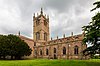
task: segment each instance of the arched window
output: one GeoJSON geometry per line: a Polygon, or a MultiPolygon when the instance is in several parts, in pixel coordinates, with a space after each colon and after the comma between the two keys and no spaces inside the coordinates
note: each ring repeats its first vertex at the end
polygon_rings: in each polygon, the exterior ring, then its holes
{"type": "Polygon", "coordinates": [[[35,49],[34,53],[35,57],[37,55],[37,51],[35,49]]]}
{"type": "Polygon", "coordinates": [[[78,46],[75,46],[74,49],[74,54],[77,55],[78,55],[78,46]]]}
{"type": "Polygon", "coordinates": [[[48,55],[48,49],[46,49],[46,55],[48,55]]]}
{"type": "Polygon", "coordinates": [[[36,40],[39,40],[40,38],[40,33],[38,31],[36,34],[36,40]]]}
{"type": "Polygon", "coordinates": [[[63,55],[66,55],[66,47],[63,47],[63,55]]]}
{"type": "Polygon", "coordinates": [[[40,55],[42,55],[42,50],[40,48],[40,55]]]}
{"type": "Polygon", "coordinates": [[[44,33],[44,40],[48,41],[47,40],[47,33],[44,33]]]}
{"type": "Polygon", "coordinates": [[[54,48],[54,53],[56,53],[56,48],[54,48]]]}

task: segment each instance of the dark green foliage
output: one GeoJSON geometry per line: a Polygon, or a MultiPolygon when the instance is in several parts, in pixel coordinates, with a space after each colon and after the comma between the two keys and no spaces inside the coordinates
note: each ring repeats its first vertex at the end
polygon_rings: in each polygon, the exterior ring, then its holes
{"type": "Polygon", "coordinates": [[[5,57],[10,56],[11,56],[11,59],[15,58],[16,59],[21,59],[22,56],[26,56],[30,55],[32,50],[30,48],[28,45],[29,44],[27,44],[17,36],[15,35],[10,35],[6,36],[4,35],[0,35],[0,58],[4,57],[2,58],[5,59],[5,57]]]}
{"type": "MultiPolygon", "coordinates": [[[[93,46],[89,47],[83,51],[84,55],[90,55],[92,57],[96,54],[100,54],[100,41],[99,43],[100,39],[99,41],[100,35],[100,13],[99,12],[94,16],[93,15],[92,20],[89,24],[89,25],[83,27],[83,31],[85,31],[85,38],[83,40],[84,43],[87,43],[92,45],[93,46]]],[[[100,1],[96,2],[95,1],[94,5],[98,5],[93,9],[90,11],[92,11],[98,8],[100,8],[100,1]]]]}
{"type": "Polygon", "coordinates": [[[92,11],[98,9],[96,8],[100,8],[100,1],[98,1],[92,4],[97,6],[90,11],[92,11]]]}
{"type": "Polygon", "coordinates": [[[0,35],[0,58],[2,55],[5,60],[5,56],[7,56],[9,48],[8,50],[8,47],[7,36],[0,35]],[[7,46],[6,47],[6,45],[7,45],[7,46]]]}

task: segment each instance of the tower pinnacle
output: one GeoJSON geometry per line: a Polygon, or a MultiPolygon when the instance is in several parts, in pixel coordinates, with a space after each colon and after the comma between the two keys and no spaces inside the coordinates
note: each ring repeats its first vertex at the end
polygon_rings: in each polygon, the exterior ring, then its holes
{"type": "Polygon", "coordinates": [[[35,18],[35,12],[33,17],[35,18]]]}
{"type": "Polygon", "coordinates": [[[18,33],[19,37],[20,35],[20,30],[18,33]]]}
{"type": "Polygon", "coordinates": [[[41,14],[43,14],[43,9],[41,7],[41,14]]]}

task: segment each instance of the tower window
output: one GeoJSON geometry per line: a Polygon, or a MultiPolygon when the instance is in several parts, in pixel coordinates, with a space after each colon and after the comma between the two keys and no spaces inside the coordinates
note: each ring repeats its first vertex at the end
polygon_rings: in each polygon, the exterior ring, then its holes
{"type": "Polygon", "coordinates": [[[77,55],[78,55],[78,46],[75,46],[74,49],[74,54],[77,55]]]}
{"type": "Polygon", "coordinates": [[[47,33],[44,33],[44,40],[48,41],[47,40],[47,33]]]}
{"type": "Polygon", "coordinates": [[[40,38],[40,33],[38,31],[36,34],[36,40],[39,40],[40,38]]]}
{"type": "Polygon", "coordinates": [[[63,47],[63,55],[66,55],[66,47],[63,47]]]}
{"type": "Polygon", "coordinates": [[[48,55],[48,49],[46,49],[46,55],[48,55]]]}

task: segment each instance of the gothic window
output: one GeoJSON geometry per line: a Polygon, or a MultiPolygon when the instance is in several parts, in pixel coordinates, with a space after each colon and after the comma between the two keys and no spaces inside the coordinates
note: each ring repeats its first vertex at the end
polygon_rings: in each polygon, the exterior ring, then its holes
{"type": "Polygon", "coordinates": [[[66,47],[63,47],[63,55],[66,55],[66,47]]]}
{"type": "Polygon", "coordinates": [[[42,55],[42,50],[40,48],[40,55],[42,55]]]}
{"type": "Polygon", "coordinates": [[[54,48],[54,53],[56,53],[56,48],[54,48]]]}
{"type": "Polygon", "coordinates": [[[46,49],[46,55],[48,55],[48,49],[46,49]]]}
{"type": "Polygon", "coordinates": [[[40,33],[38,31],[36,34],[36,40],[39,40],[40,38],[40,33]]]}
{"type": "Polygon", "coordinates": [[[44,40],[48,41],[47,40],[47,33],[44,33],[44,40]]]}
{"type": "Polygon", "coordinates": [[[75,46],[74,49],[74,54],[77,55],[78,55],[78,46],[75,46]]]}

